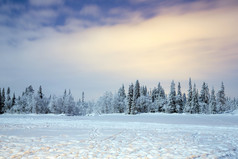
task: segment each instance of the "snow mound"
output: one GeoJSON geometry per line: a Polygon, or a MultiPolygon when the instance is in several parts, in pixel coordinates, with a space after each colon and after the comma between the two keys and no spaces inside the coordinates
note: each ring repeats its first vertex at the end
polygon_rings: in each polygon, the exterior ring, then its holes
{"type": "Polygon", "coordinates": [[[234,115],[238,115],[238,108],[237,110],[235,110],[231,113],[234,115]]]}

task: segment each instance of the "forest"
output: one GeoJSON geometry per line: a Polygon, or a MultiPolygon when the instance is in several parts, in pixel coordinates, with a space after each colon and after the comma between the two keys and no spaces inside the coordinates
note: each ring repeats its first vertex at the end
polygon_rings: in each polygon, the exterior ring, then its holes
{"type": "Polygon", "coordinates": [[[210,91],[207,83],[203,82],[200,92],[197,90],[196,84],[192,84],[191,77],[189,80],[189,88],[187,93],[182,93],[180,84],[178,81],[177,90],[174,81],[171,82],[170,91],[167,95],[164,89],[159,82],[158,86],[149,91],[146,86],[141,86],[139,81],[130,84],[126,93],[124,85],[121,86],[116,93],[109,92],[105,92],[96,102],[92,101],[85,101],[84,92],[82,92],[82,96],[76,102],[70,90],[69,91],[65,90],[62,96],[49,95],[49,97],[45,96],[41,86],[36,92],[31,85],[27,87],[21,96],[16,97],[14,92],[12,95],[9,86],[5,92],[5,88],[0,89],[0,113],[25,114],[47,114],[51,113],[54,114],[77,115],[83,116],[91,114],[102,114],[121,113],[134,115],[140,113],[153,113],[157,112],[172,113],[206,114],[215,114],[228,113],[238,109],[238,99],[226,97],[225,92],[225,87],[223,81],[219,90],[216,93],[213,87],[210,91]]]}

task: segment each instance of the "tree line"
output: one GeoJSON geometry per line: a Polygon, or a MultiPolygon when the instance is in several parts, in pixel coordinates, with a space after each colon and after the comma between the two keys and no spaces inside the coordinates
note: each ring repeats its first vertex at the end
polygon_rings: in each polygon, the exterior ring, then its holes
{"type": "Polygon", "coordinates": [[[123,84],[114,94],[111,92],[105,92],[96,102],[90,101],[85,101],[84,92],[82,92],[82,96],[79,100],[75,101],[70,90],[69,91],[65,90],[62,96],[52,96],[46,97],[43,92],[41,85],[36,92],[31,85],[26,88],[22,95],[17,98],[15,97],[15,93],[11,94],[10,88],[8,86],[6,93],[4,88],[0,89],[0,113],[13,113],[26,114],[30,113],[41,114],[46,114],[51,113],[56,114],[77,115],[98,114],[121,113],[129,114],[148,113],[160,112],[169,113],[179,113],[202,114],[219,114],[233,111],[238,108],[238,100],[226,97],[225,92],[225,88],[223,82],[221,83],[221,87],[216,93],[213,87],[210,91],[207,83],[203,82],[200,92],[197,90],[196,84],[192,84],[191,77],[189,80],[189,88],[187,94],[181,92],[181,86],[178,81],[177,89],[174,81],[171,82],[170,91],[167,95],[161,84],[149,91],[146,86],[141,86],[138,80],[134,83],[129,84],[127,94],[123,84]]]}

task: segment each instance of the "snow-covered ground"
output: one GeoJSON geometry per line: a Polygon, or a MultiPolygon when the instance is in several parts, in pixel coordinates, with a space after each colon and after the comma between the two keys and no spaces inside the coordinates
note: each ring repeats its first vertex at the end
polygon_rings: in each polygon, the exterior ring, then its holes
{"type": "Polygon", "coordinates": [[[132,116],[119,114],[81,117],[75,116],[45,115],[7,115],[0,115],[0,158],[80,158],[156,158],[169,158],[173,159],[186,158],[227,158],[232,159],[238,158],[238,114],[211,115],[165,114],[143,114],[132,116]]]}

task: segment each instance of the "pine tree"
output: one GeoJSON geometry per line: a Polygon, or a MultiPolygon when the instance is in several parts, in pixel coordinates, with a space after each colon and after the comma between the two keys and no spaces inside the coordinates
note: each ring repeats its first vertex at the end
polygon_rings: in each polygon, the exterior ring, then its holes
{"type": "Polygon", "coordinates": [[[216,100],[215,92],[214,87],[211,92],[211,97],[209,103],[209,107],[211,115],[212,114],[216,114],[217,113],[216,100]]]}
{"type": "Polygon", "coordinates": [[[151,108],[150,108],[152,104],[151,98],[147,95],[143,96],[145,95],[141,95],[137,100],[138,108],[138,112],[141,113],[145,113],[149,112],[151,108]]]}
{"type": "Polygon", "coordinates": [[[183,112],[186,112],[184,111],[186,104],[187,100],[186,95],[187,94],[183,93],[183,112]]]}
{"type": "Polygon", "coordinates": [[[164,89],[163,88],[159,82],[158,87],[158,97],[161,99],[165,99],[166,98],[164,89]]]}
{"type": "Polygon", "coordinates": [[[137,99],[140,97],[140,85],[138,79],[135,84],[134,93],[134,98],[137,99]]]}
{"type": "Polygon", "coordinates": [[[122,85],[121,89],[120,87],[117,93],[114,98],[114,105],[116,112],[120,113],[124,113],[125,112],[126,104],[126,95],[124,85],[122,85]]]}
{"type": "Polygon", "coordinates": [[[12,99],[12,108],[16,103],[16,99],[15,94],[14,92],[12,99]]]}
{"type": "Polygon", "coordinates": [[[189,84],[188,95],[186,104],[184,110],[184,112],[191,113],[192,101],[193,94],[192,85],[191,78],[189,78],[189,84]]]}
{"type": "Polygon", "coordinates": [[[181,86],[179,81],[178,86],[178,92],[176,98],[176,112],[178,113],[182,113],[183,111],[183,99],[181,91],[181,86]]]}
{"type": "Polygon", "coordinates": [[[217,108],[219,113],[222,113],[226,111],[226,106],[225,108],[226,104],[225,106],[226,102],[225,91],[225,88],[223,83],[222,81],[221,88],[218,92],[217,95],[217,108]]]}
{"type": "Polygon", "coordinates": [[[140,92],[141,96],[147,96],[147,87],[146,86],[142,86],[140,89],[141,93],[140,92]]]}
{"type": "Polygon", "coordinates": [[[158,85],[157,91],[158,89],[158,96],[156,100],[156,107],[158,112],[164,112],[166,108],[167,101],[166,97],[165,92],[160,83],[158,85]]]}
{"type": "Polygon", "coordinates": [[[140,96],[140,85],[138,79],[135,84],[133,95],[132,110],[132,114],[137,114],[138,112],[138,107],[137,100],[140,96]]]}
{"type": "Polygon", "coordinates": [[[134,87],[132,83],[131,85],[129,85],[128,95],[127,95],[128,109],[127,107],[128,111],[127,109],[128,114],[132,114],[132,109],[133,97],[134,87]]]}
{"type": "Polygon", "coordinates": [[[40,86],[38,91],[35,97],[35,103],[36,101],[34,111],[37,115],[38,114],[40,113],[44,114],[49,112],[49,108],[46,107],[45,103],[43,97],[44,99],[44,95],[42,91],[42,87],[40,86]]]}
{"type": "Polygon", "coordinates": [[[26,97],[24,97],[26,101],[25,109],[25,113],[36,113],[36,108],[35,110],[36,106],[36,102],[34,96],[34,90],[32,86],[31,85],[27,87],[26,90],[25,94],[23,95],[26,97]]]}
{"type": "Polygon", "coordinates": [[[152,102],[155,102],[158,97],[158,92],[157,88],[154,88],[152,91],[151,96],[152,102]]]}
{"type": "Polygon", "coordinates": [[[201,107],[200,112],[203,113],[209,113],[209,101],[210,95],[208,85],[204,82],[203,81],[202,88],[200,94],[199,101],[201,106],[200,109],[201,107]]]}
{"type": "Polygon", "coordinates": [[[97,105],[100,107],[101,111],[101,113],[103,113],[107,114],[112,113],[114,112],[113,107],[113,94],[110,92],[105,92],[103,96],[101,96],[97,105]]]}
{"type": "Polygon", "coordinates": [[[5,112],[7,112],[11,109],[12,105],[12,101],[10,95],[11,97],[10,92],[10,87],[8,87],[6,95],[7,95],[7,97],[5,101],[4,113],[5,112]]]}
{"type": "Polygon", "coordinates": [[[193,96],[192,95],[191,108],[190,113],[193,114],[198,114],[200,109],[200,107],[198,99],[198,92],[196,88],[196,87],[195,83],[194,86],[192,94],[193,96]]]}
{"type": "Polygon", "coordinates": [[[5,111],[5,99],[6,101],[5,94],[5,88],[3,88],[2,91],[2,101],[1,99],[2,105],[2,113],[6,112],[5,111]]]}
{"type": "Polygon", "coordinates": [[[2,104],[3,106],[2,100],[2,96],[1,87],[0,90],[0,113],[1,115],[3,113],[2,108],[3,110],[2,104]]]}
{"type": "Polygon", "coordinates": [[[171,85],[169,97],[167,108],[166,112],[171,113],[176,113],[176,97],[175,84],[173,80],[171,83],[171,85]]]}
{"type": "Polygon", "coordinates": [[[65,102],[65,114],[70,115],[74,115],[75,105],[74,99],[72,95],[70,90],[69,89],[69,93],[66,97],[65,102]]]}
{"type": "Polygon", "coordinates": [[[85,101],[85,96],[83,91],[82,93],[82,101],[83,105],[85,101]]]}
{"type": "Polygon", "coordinates": [[[40,99],[43,99],[42,87],[40,86],[38,91],[38,95],[40,99]]]}

